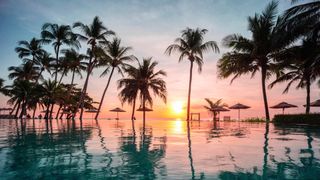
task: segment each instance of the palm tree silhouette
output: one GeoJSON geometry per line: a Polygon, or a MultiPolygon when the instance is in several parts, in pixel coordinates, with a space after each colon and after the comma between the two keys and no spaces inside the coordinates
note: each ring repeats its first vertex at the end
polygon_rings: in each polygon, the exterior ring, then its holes
{"type": "Polygon", "coordinates": [[[78,48],[80,45],[79,41],[77,40],[77,36],[73,33],[70,26],[68,25],[62,25],[47,23],[45,23],[42,28],[41,37],[42,35],[43,40],[42,40],[44,44],[52,43],[56,55],[55,74],[55,80],[57,83],[58,77],[58,73],[59,57],[60,47],[65,44],[66,45],[78,48]]]}
{"type": "Polygon", "coordinates": [[[109,71],[111,67],[111,70],[107,84],[103,92],[99,105],[98,110],[96,114],[95,119],[98,119],[101,109],[104,100],[105,94],[109,86],[114,70],[116,70],[122,75],[123,75],[122,70],[127,64],[126,63],[127,61],[131,61],[134,57],[130,55],[127,55],[128,51],[132,49],[131,47],[125,47],[121,46],[121,41],[119,38],[115,38],[110,42],[106,42],[106,46],[103,49],[101,56],[101,62],[100,60],[98,66],[107,66],[107,67],[101,75],[102,76],[106,75],[109,71]]]}
{"type": "Polygon", "coordinates": [[[172,44],[166,49],[165,53],[169,55],[170,55],[175,52],[176,52],[180,53],[179,62],[186,58],[190,61],[189,84],[188,93],[187,116],[187,120],[189,125],[190,107],[191,91],[192,77],[193,67],[193,63],[196,63],[198,66],[198,71],[200,72],[202,71],[203,59],[203,53],[208,51],[211,50],[214,52],[219,52],[219,49],[216,42],[212,41],[204,42],[204,36],[208,30],[204,29],[198,29],[200,28],[194,29],[186,28],[185,30],[181,31],[182,35],[178,38],[175,40],[174,44],[172,44]]]}
{"type": "Polygon", "coordinates": [[[219,112],[214,110],[214,108],[221,107],[225,107],[228,105],[224,103],[222,103],[222,99],[218,99],[218,100],[214,102],[208,98],[205,98],[205,100],[208,104],[208,106],[202,106],[206,109],[212,114],[214,122],[216,119],[216,117],[219,112]]]}
{"type": "Polygon", "coordinates": [[[18,54],[19,58],[25,58],[23,59],[26,63],[26,61],[30,61],[34,63],[36,62],[36,59],[40,57],[44,52],[41,45],[41,40],[35,39],[37,38],[32,38],[29,42],[27,41],[20,41],[18,42],[19,46],[20,47],[16,47],[15,50],[18,54]],[[31,59],[28,58],[31,57],[31,59]]]}
{"type": "Polygon", "coordinates": [[[118,89],[124,88],[120,92],[119,96],[123,102],[126,101],[133,104],[135,107],[135,98],[138,96],[142,105],[143,111],[143,127],[145,127],[145,121],[146,113],[145,115],[146,105],[153,106],[153,101],[150,90],[154,95],[159,97],[166,103],[167,90],[165,81],[160,76],[166,76],[166,72],[162,70],[156,71],[155,69],[159,62],[153,61],[152,62],[152,58],[147,58],[142,60],[142,64],[139,60],[137,68],[133,67],[126,68],[126,72],[128,73],[128,77],[122,79],[118,81],[118,89]],[[133,89],[129,89],[132,87],[133,89]]]}
{"type": "Polygon", "coordinates": [[[252,78],[259,71],[261,71],[261,80],[266,119],[270,120],[266,88],[266,81],[271,75],[274,65],[269,56],[272,53],[284,47],[291,42],[290,38],[285,39],[280,37],[285,35],[281,31],[277,31],[277,22],[281,22],[280,20],[276,21],[276,15],[277,3],[272,0],[267,6],[262,13],[248,18],[248,28],[252,35],[252,39],[249,39],[243,36],[236,34],[230,35],[224,38],[223,43],[226,47],[233,48],[233,52],[226,52],[218,62],[218,73],[220,78],[227,78],[232,75],[234,76],[231,82],[242,75],[251,73],[252,78]]]}
{"type": "Polygon", "coordinates": [[[316,63],[320,52],[320,47],[318,43],[313,39],[308,38],[304,39],[301,45],[292,46],[283,50],[273,56],[279,62],[278,66],[279,66],[280,71],[277,76],[277,79],[270,84],[269,87],[272,88],[275,84],[283,82],[289,81],[283,93],[287,93],[293,82],[298,82],[296,89],[297,88],[306,88],[306,113],[308,114],[310,111],[310,92],[311,84],[316,80],[319,75],[318,71],[320,67],[320,63],[316,63]]]}
{"type": "Polygon", "coordinates": [[[39,68],[33,65],[35,64],[31,62],[27,62],[19,66],[12,66],[7,69],[10,71],[9,76],[8,74],[9,79],[20,80],[24,80],[33,81],[37,79],[38,79],[38,74],[39,68]]]}
{"type": "Polygon", "coordinates": [[[84,97],[86,93],[89,80],[89,77],[93,69],[97,62],[96,52],[97,50],[97,44],[98,46],[101,41],[107,41],[106,38],[107,36],[115,34],[114,32],[107,29],[99,19],[97,15],[93,20],[92,24],[88,25],[82,24],[84,23],[78,22],[74,23],[73,27],[79,27],[83,33],[83,35],[79,34],[77,34],[77,35],[79,39],[87,42],[87,44],[91,46],[88,50],[89,56],[89,62],[87,68],[87,73],[86,78],[82,92],[79,103],[79,105],[81,109],[80,115],[80,119],[82,119],[83,114],[83,110],[84,102],[83,104],[84,97]]]}

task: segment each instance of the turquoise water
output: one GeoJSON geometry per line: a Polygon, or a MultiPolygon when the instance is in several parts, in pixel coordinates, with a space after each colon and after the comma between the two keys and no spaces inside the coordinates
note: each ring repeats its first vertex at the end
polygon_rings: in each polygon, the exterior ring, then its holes
{"type": "Polygon", "coordinates": [[[43,120],[0,120],[0,179],[128,179],[320,179],[320,132],[319,127],[302,126],[282,127],[264,123],[212,122],[193,123],[189,132],[185,121],[178,120],[166,121],[157,121],[153,120],[147,121],[146,129],[142,129],[142,121],[135,121],[135,130],[133,131],[131,121],[122,120],[118,121],[110,120],[84,120],[81,124],[79,121],[55,120],[47,122],[43,120]]]}

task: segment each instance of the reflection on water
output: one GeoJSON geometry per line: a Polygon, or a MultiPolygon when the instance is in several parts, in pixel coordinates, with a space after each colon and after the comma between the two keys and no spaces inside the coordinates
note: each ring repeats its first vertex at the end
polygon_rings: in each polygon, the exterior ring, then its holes
{"type": "Polygon", "coordinates": [[[177,119],[172,121],[148,121],[144,130],[141,121],[128,121],[84,120],[81,124],[77,121],[59,120],[48,121],[44,120],[0,120],[0,179],[20,179],[24,178],[39,179],[45,178],[64,179],[104,179],[108,178],[119,179],[318,179],[320,175],[320,134],[319,127],[297,126],[285,127],[262,123],[214,122],[193,122],[188,126],[185,121],[177,119]]]}

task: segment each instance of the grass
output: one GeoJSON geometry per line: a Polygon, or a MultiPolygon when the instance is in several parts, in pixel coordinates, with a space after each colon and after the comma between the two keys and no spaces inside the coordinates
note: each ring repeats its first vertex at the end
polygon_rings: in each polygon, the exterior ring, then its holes
{"type": "Polygon", "coordinates": [[[251,117],[253,118],[247,118],[243,120],[240,121],[247,122],[266,122],[266,120],[265,119],[256,117],[251,117]]]}
{"type": "Polygon", "coordinates": [[[288,123],[303,124],[320,124],[320,114],[286,114],[284,115],[275,115],[273,119],[273,122],[276,123],[283,123],[290,124],[288,123]]]}

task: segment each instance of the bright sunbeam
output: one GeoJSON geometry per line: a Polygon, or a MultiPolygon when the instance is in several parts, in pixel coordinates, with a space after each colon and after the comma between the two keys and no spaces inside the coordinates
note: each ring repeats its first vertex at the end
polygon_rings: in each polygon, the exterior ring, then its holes
{"type": "Polygon", "coordinates": [[[180,101],[176,101],[172,103],[172,111],[176,114],[181,114],[183,111],[183,103],[180,101]]]}

